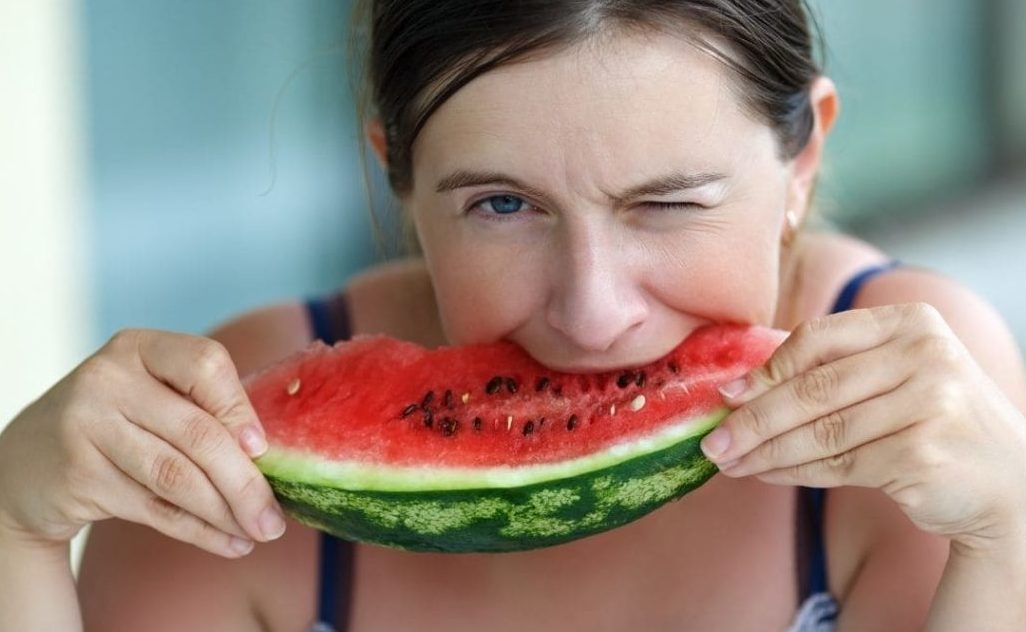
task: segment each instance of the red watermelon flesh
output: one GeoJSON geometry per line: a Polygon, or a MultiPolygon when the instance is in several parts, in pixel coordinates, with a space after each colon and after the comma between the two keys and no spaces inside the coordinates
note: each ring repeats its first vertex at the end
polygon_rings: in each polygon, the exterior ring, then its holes
{"type": "Polygon", "coordinates": [[[786,334],[770,329],[732,325],[701,327],[663,359],[641,368],[589,374],[570,374],[546,369],[513,343],[431,349],[381,336],[362,337],[330,347],[318,342],[300,354],[246,381],[272,445],[317,454],[321,459],[405,466],[473,467],[535,464],[562,461],[598,452],[621,442],[654,433],[668,421],[703,415],[723,404],[716,387],[749,371],[766,360],[786,334]]]}

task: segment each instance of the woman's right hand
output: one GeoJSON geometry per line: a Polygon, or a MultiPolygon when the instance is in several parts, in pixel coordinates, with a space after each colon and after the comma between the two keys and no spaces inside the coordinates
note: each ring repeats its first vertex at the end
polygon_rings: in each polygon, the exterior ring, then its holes
{"type": "Polygon", "coordinates": [[[251,551],[254,542],[279,538],[286,525],[268,484],[251,460],[266,449],[263,430],[250,404],[228,352],[217,341],[190,335],[144,330],[124,330],[18,415],[0,435],[0,527],[42,542],[64,543],[88,523],[114,517],[148,525],[167,535],[225,557],[238,557],[251,551]]]}

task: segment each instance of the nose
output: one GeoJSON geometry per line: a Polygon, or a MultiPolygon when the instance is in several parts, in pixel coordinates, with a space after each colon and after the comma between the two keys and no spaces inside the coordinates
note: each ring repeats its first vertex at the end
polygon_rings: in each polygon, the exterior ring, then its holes
{"type": "Polygon", "coordinates": [[[555,280],[547,309],[547,322],[584,352],[606,352],[624,334],[644,321],[648,312],[648,307],[623,248],[604,241],[600,234],[582,235],[565,245],[554,269],[555,280]]]}

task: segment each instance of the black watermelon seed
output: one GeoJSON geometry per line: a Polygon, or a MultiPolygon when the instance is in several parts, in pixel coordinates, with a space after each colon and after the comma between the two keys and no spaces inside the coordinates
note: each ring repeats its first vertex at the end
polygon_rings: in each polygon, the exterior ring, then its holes
{"type": "Polygon", "coordinates": [[[619,376],[616,383],[619,388],[625,388],[633,382],[635,378],[633,374],[629,372],[625,372],[619,376]]]}
{"type": "Polygon", "coordinates": [[[497,376],[490,379],[485,388],[487,394],[494,394],[498,392],[502,386],[503,382],[503,377],[497,376]]]}
{"type": "Polygon", "coordinates": [[[516,381],[511,377],[507,377],[505,380],[505,385],[507,389],[511,394],[516,393],[518,389],[518,385],[516,381]]]}
{"type": "Polygon", "coordinates": [[[545,377],[540,377],[536,384],[536,391],[540,392],[546,389],[550,383],[549,378],[545,377]]]}
{"type": "Polygon", "coordinates": [[[679,373],[679,367],[676,362],[672,361],[668,363],[668,367],[672,373],[676,374],[679,373]]]}
{"type": "Polygon", "coordinates": [[[530,434],[534,431],[534,423],[532,420],[528,420],[525,425],[523,429],[523,434],[526,436],[530,434]]]}
{"type": "Polygon", "coordinates": [[[643,387],[646,382],[646,376],[644,372],[639,372],[636,377],[635,382],[636,387],[643,387]]]}
{"type": "Polygon", "coordinates": [[[404,408],[401,414],[401,418],[406,418],[414,412],[419,408],[418,404],[411,404],[404,408]]]}
{"type": "Polygon", "coordinates": [[[441,421],[440,425],[444,436],[452,436],[456,432],[458,425],[458,421],[451,417],[446,417],[441,421]]]}
{"type": "Polygon", "coordinates": [[[474,429],[479,431],[481,429],[482,421],[479,417],[475,417],[473,421],[473,423],[474,429]]]}
{"type": "Polygon", "coordinates": [[[541,418],[540,419],[538,425],[538,430],[541,430],[547,418],[543,417],[541,418]]]}
{"type": "Polygon", "coordinates": [[[434,391],[429,391],[423,398],[421,404],[421,408],[426,410],[433,400],[434,398],[434,391]]]}
{"type": "Polygon", "coordinates": [[[451,409],[453,408],[453,395],[452,391],[447,389],[444,395],[443,402],[446,408],[451,409]]]}
{"type": "Polygon", "coordinates": [[[577,426],[578,420],[577,415],[571,415],[567,422],[567,430],[573,430],[577,426]]]}
{"type": "Polygon", "coordinates": [[[433,427],[433,415],[430,410],[424,410],[424,424],[428,427],[433,427]]]}

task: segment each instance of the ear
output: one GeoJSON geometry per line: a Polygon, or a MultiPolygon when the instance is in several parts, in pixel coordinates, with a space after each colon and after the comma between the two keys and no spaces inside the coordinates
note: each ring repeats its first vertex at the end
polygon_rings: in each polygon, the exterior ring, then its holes
{"type": "Polygon", "coordinates": [[[387,141],[383,125],[380,119],[376,117],[365,122],[364,131],[367,140],[374,152],[382,169],[387,171],[387,141]]]}
{"type": "Polygon", "coordinates": [[[787,210],[793,211],[799,218],[799,224],[807,211],[821,163],[826,139],[839,114],[840,103],[835,84],[829,78],[820,76],[816,79],[810,89],[810,99],[814,116],[813,128],[808,141],[804,148],[793,158],[791,179],[787,197],[787,210]]]}

